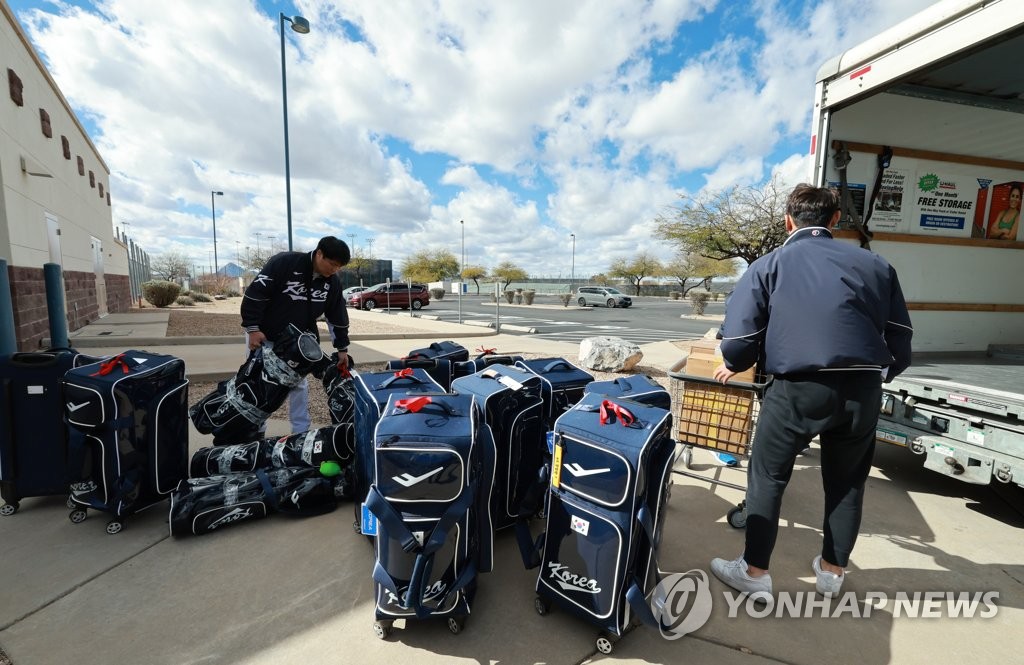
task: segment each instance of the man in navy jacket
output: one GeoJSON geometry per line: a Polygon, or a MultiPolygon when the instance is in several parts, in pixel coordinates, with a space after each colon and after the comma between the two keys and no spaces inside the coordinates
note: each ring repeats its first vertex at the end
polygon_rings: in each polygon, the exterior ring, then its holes
{"type": "MultiPolygon", "coordinates": [[[[338,368],[348,368],[347,350],[349,343],[349,322],[340,279],[336,273],[352,258],[347,244],[331,235],[320,240],[313,252],[282,252],[270,258],[245,292],[241,307],[242,325],[247,334],[247,346],[251,350],[273,340],[293,322],[299,329],[317,333],[316,321],[322,314],[326,317],[339,358],[338,368]]],[[[304,380],[289,393],[289,415],[293,433],[308,431],[311,425],[308,410],[308,383],[304,380]]]]}
{"type": "Polygon", "coordinates": [[[713,559],[711,571],[726,584],[759,600],[773,593],[769,565],[776,538],[783,494],[792,474],[795,458],[815,436],[819,436],[825,503],[822,552],[812,562],[818,592],[830,597],[839,592],[860,525],[864,487],[872,462],[883,381],[890,381],[910,365],[912,326],[895,270],[881,257],[852,244],[833,239],[830,230],[840,217],[838,196],[831,190],[798,184],[787,200],[785,223],[790,236],[780,248],[753,262],[739,281],[728,304],[721,347],[724,362],[714,374],[723,384],[736,373],[754,365],[763,351],[765,372],[774,378],[765,390],[751,452],[746,502],[747,516],[744,554],[735,560],[713,559]]]}

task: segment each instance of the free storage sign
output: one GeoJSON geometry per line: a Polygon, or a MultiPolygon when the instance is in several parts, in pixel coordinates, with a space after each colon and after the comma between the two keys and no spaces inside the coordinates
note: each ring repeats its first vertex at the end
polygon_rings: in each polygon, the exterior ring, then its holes
{"type": "Polygon", "coordinates": [[[949,174],[939,174],[934,171],[918,172],[915,201],[917,210],[917,232],[960,237],[971,237],[971,228],[978,191],[976,178],[949,174]]]}

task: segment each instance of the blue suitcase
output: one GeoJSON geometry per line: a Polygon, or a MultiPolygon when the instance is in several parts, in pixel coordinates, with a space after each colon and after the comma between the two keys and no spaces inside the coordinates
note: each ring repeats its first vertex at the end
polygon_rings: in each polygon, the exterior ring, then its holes
{"type": "Polygon", "coordinates": [[[541,358],[543,359],[519,360],[515,365],[526,371],[534,373],[542,379],[544,387],[544,396],[547,410],[546,417],[549,431],[559,416],[582,398],[585,386],[594,380],[593,376],[584,370],[562,358],[541,358]]]}
{"type": "Polygon", "coordinates": [[[375,434],[373,480],[367,499],[368,523],[375,521],[375,631],[381,639],[387,636],[395,619],[446,618],[451,632],[460,632],[475,595],[477,574],[491,570],[492,530],[487,498],[492,479],[494,444],[486,428],[481,428],[475,398],[469,395],[420,395],[404,396],[392,394],[375,434]]]}
{"type": "Polygon", "coordinates": [[[165,499],[188,474],[188,445],[187,382],[183,360],[172,356],[131,350],[97,363],[82,366],[68,371],[62,381],[66,420],[82,437],[72,439],[71,453],[77,476],[71,487],[75,508],[69,516],[74,524],[86,519],[86,509],[95,509],[114,515],[106,530],[112,534],[122,531],[125,518],[165,499]]]}
{"type": "Polygon", "coordinates": [[[596,394],[627,399],[671,411],[671,397],[668,391],[663,386],[647,375],[638,374],[619,378],[611,381],[596,381],[586,385],[584,389],[584,394],[596,394]]]}
{"type": "Polygon", "coordinates": [[[0,508],[0,515],[9,516],[17,512],[22,498],[70,494],[71,477],[68,452],[69,431],[62,417],[63,409],[60,382],[66,372],[76,366],[96,360],[69,349],[54,349],[45,352],[19,353],[0,357],[0,495],[5,503],[0,508]]]}
{"type": "Polygon", "coordinates": [[[446,359],[453,363],[469,360],[469,351],[461,345],[452,341],[444,341],[440,342],[434,342],[427,347],[411,350],[405,359],[416,359],[420,360],[433,359],[446,359]]]}
{"type": "Polygon", "coordinates": [[[354,434],[355,456],[353,479],[355,521],[353,527],[357,532],[361,531],[362,505],[373,478],[373,450],[374,432],[391,395],[396,394],[403,396],[422,393],[445,393],[444,388],[422,369],[407,368],[402,370],[383,372],[368,372],[352,371],[352,384],[354,395],[354,434]]]}
{"type": "Polygon", "coordinates": [[[669,492],[674,450],[670,412],[631,401],[588,395],[556,421],[547,524],[537,585],[536,610],[544,615],[553,604],[601,628],[596,647],[604,653],[610,653],[614,641],[629,627],[634,613],[648,622],[654,621],[645,598],[658,582],[656,551],[669,492]]]}
{"type": "Polygon", "coordinates": [[[540,509],[547,480],[546,469],[546,428],[540,378],[512,367],[496,365],[472,375],[456,379],[453,383],[453,391],[461,395],[473,395],[480,407],[483,426],[491,432],[497,451],[491,507],[495,530],[515,525],[521,519],[527,519],[540,509]]]}
{"type": "Polygon", "coordinates": [[[481,371],[493,365],[499,365],[514,366],[517,361],[523,360],[523,357],[518,355],[508,355],[496,354],[493,349],[477,349],[482,351],[477,357],[453,364],[453,377],[458,378],[471,375],[481,371]]]}
{"type": "Polygon", "coordinates": [[[386,370],[395,371],[406,368],[423,369],[441,385],[445,391],[450,389],[453,376],[453,362],[446,358],[423,358],[405,357],[407,358],[389,360],[385,366],[386,370]]]}

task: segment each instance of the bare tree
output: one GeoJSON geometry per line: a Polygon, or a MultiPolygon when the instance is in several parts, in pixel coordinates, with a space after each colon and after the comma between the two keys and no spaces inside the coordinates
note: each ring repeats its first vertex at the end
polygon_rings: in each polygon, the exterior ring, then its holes
{"type": "Polygon", "coordinates": [[[624,278],[630,281],[635,290],[635,295],[640,296],[641,282],[647,277],[656,277],[663,273],[664,268],[657,258],[647,252],[641,252],[631,260],[625,258],[616,260],[610,267],[609,272],[612,276],[624,278]]]}
{"type": "Polygon", "coordinates": [[[677,245],[680,251],[695,253],[705,257],[720,260],[738,258],[750,263],[782,245],[787,236],[784,220],[785,200],[788,193],[777,176],[773,177],[761,187],[735,187],[701,194],[695,197],[680,195],[683,205],[673,208],[670,215],[658,217],[656,235],[677,245]]]}
{"type": "Polygon", "coordinates": [[[676,280],[680,287],[684,297],[693,289],[703,284],[709,290],[712,279],[719,277],[730,277],[736,274],[737,268],[734,260],[721,260],[710,259],[691,252],[681,252],[666,266],[663,274],[676,280]]]}
{"type": "Polygon", "coordinates": [[[174,251],[170,251],[154,257],[151,262],[150,267],[151,273],[154,277],[181,284],[184,279],[188,278],[191,272],[192,262],[181,253],[174,251]]]}

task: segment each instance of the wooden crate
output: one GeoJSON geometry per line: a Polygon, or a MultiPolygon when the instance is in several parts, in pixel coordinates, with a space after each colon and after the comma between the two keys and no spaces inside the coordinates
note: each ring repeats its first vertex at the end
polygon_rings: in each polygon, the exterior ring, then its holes
{"type": "Polygon", "coordinates": [[[674,380],[676,387],[674,398],[674,410],[677,415],[677,439],[682,443],[716,450],[743,457],[748,457],[758,400],[754,390],[690,381],[674,380]]]}

